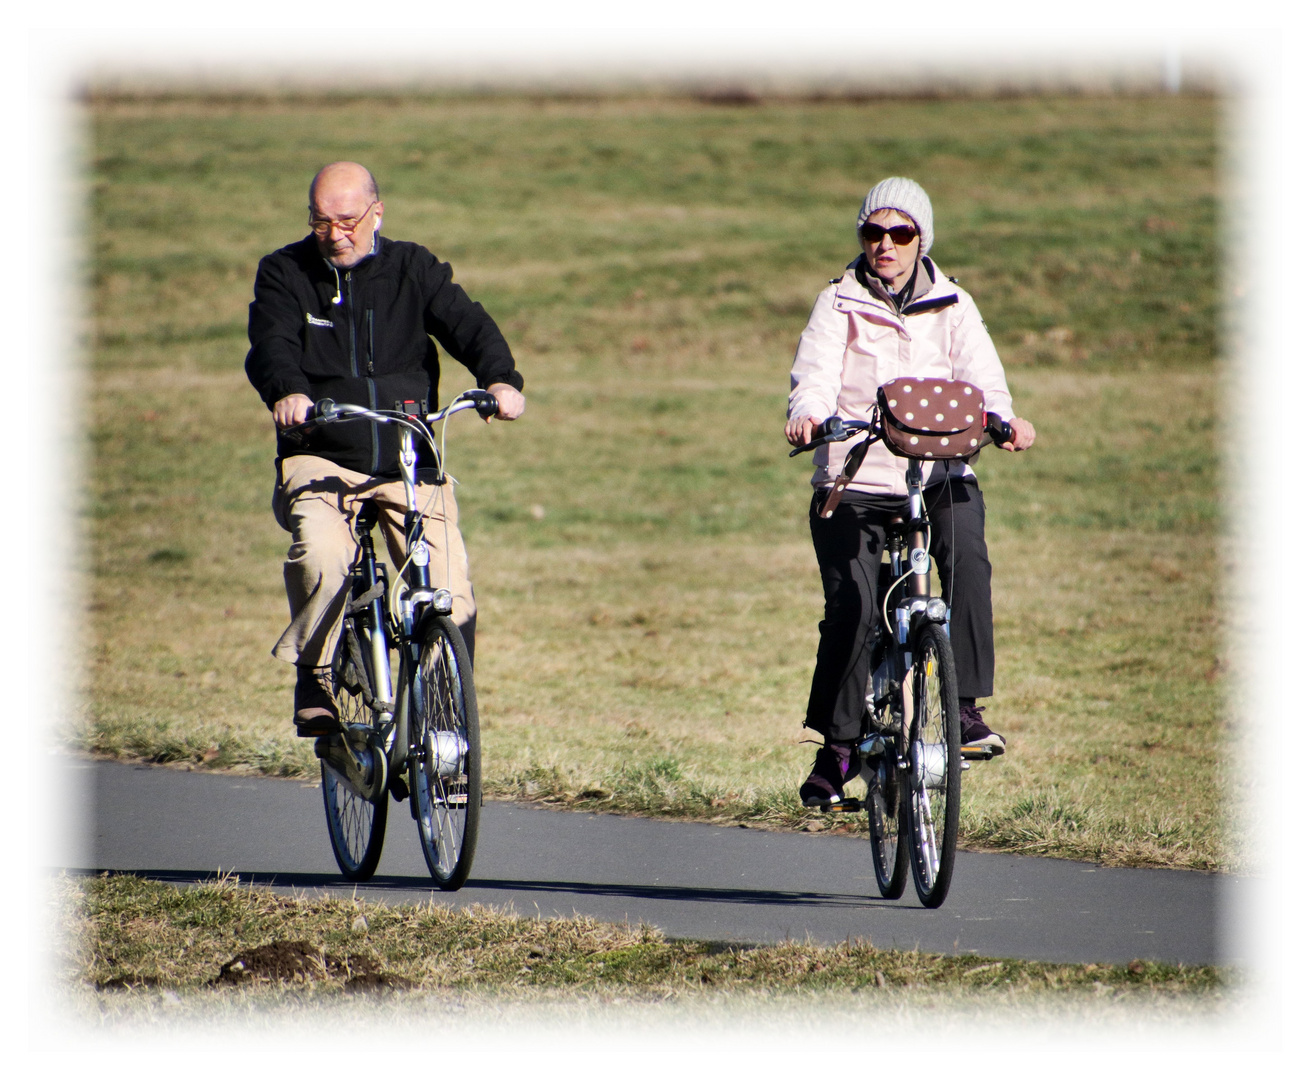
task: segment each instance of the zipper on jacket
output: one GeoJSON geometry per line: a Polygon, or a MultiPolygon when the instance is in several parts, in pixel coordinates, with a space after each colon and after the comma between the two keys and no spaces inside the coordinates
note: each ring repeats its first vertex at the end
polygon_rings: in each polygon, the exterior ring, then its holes
{"type": "MultiPolygon", "coordinates": [[[[365,360],[365,370],[369,376],[374,375],[374,313],[372,308],[366,308],[367,350],[365,360]]],[[[380,451],[379,428],[377,422],[370,422],[370,428],[372,453],[370,473],[376,475],[380,461],[380,451]]],[[[376,385],[371,377],[368,380],[370,407],[377,410],[376,385]]]]}
{"type": "MultiPolygon", "coordinates": [[[[370,420],[368,424],[371,438],[371,460],[370,475],[376,476],[378,472],[380,451],[379,447],[378,422],[370,420]]],[[[378,407],[375,382],[371,379],[366,379],[369,401],[369,408],[376,411],[378,407]]]]}
{"type": "MultiPolygon", "coordinates": [[[[353,376],[360,377],[356,339],[356,325],[353,301],[353,288],[352,271],[347,271],[346,278],[349,324],[351,370],[353,376]]],[[[369,421],[371,452],[370,475],[377,475],[380,452],[377,422],[369,421]]],[[[373,379],[366,379],[370,409],[377,410],[376,389],[373,379]]],[[[368,369],[372,373],[371,350],[372,326],[372,309],[367,311],[370,342],[370,354],[368,369]]]]}
{"type": "Polygon", "coordinates": [[[360,375],[358,364],[356,341],[356,328],[353,304],[353,295],[352,272],[348,270],[345,276],[347,301],[349,340],[349,351],[352,375],[356,377],[360,375]]]}

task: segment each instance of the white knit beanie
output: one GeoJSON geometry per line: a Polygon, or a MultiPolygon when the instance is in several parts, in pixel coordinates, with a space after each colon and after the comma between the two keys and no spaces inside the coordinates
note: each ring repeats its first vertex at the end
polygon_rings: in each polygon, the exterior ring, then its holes
{"type": "Polygon", "coordinates": [[[919,256],[927,255],[933,241],[933,215],[930,199],[922,187],[911,179],[900,177],[891,177],[881,181],[868,192],[857,219],[857,230],[876,212],[883,209],[896,210],[913,220],[918,230],[921,240],[919,256]]]}

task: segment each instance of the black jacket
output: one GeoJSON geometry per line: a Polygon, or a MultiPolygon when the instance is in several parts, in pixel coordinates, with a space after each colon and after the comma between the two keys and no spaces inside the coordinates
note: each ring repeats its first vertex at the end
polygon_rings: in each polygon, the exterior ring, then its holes
{"type": "MultiPolygon", "coordinates": [[[[393,408],[401,400],[426,401],[430,410],[437,408],[439,361],[435,340],[474,374],[480,388],[501,381],[522,390],[523,382],[506,341],[490,316],[453,281],[451,267],[417,244],[380,239],[377,252],[349,270],[337,271],[322,258],[313,235],[264,257],[258,266],[249,318],[250,349],[244,366],[249,379],[270,410],[276,401],[295,393],[376,408],[393,408]]],[[[396,426],[354,421],[321,426],[299,440],[278,435],[277,459],[302,454],[322,456],[346,468],[380,477],[398,476],[398,432],[396,426]]]]}

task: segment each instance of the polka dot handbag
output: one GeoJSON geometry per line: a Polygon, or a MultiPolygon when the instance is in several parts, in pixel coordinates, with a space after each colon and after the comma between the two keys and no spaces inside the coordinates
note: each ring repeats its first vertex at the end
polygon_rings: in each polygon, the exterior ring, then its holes
{"type": "Polygon", "coordinates": [[[984,439],[985,411],[984,397],[980,389],[964,381],[925,377],[900,379],[881,385],[877,392],[883,435],[891,451],[899,456],[933,460],[963,459],[971,457],[979,451],[984,439]]]}

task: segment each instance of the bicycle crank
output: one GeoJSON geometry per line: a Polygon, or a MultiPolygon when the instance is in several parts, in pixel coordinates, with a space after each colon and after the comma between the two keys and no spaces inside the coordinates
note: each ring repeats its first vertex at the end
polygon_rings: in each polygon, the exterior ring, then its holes
{"type": "Polygon", "coordinates": [[[337,773],[362,800],[375,801],[387,787],[388,773],[386,754],[367,737],[368,731],[362,733],[367,741],[357,747],[350,744],[358,739],[358,734],[349,730],[336,736],[318,738],[315,742],[315,754],[337,773]]]}

